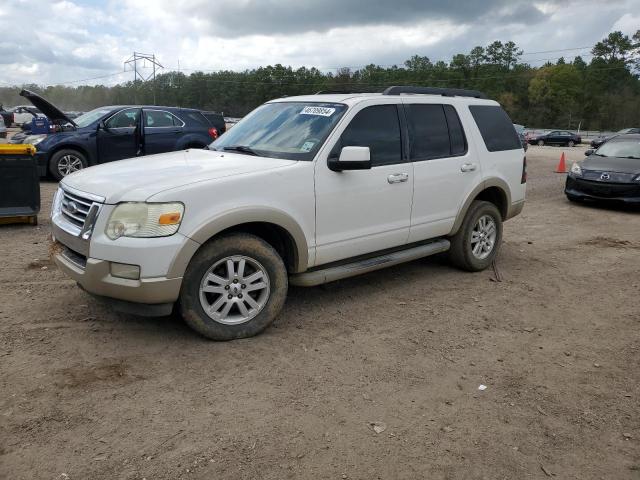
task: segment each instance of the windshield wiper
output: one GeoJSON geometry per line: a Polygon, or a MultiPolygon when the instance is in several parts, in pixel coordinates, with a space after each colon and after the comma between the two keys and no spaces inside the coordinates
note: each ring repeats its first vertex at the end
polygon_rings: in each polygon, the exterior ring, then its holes
{"type": "Polygon", "coordinates": [[[232,146],[227,146],[223,147],[223,150],[228,151],[235,151],[255,156],[260,156],[257,152],[250,147],[249,146],[241,145],[230,145],[232,146]]]}
{"type": "Polygon", "coordinates": [[[640,157],[634,156],[627,156],[624,158],[633,159],[640,159],[640,157]]]}
{"type": "Polygon", "coordinates": [[[597,156],[604,157],[609,157],[606,155],[604,155],[600,153],[594,153],[592,154],[597,156]]]}

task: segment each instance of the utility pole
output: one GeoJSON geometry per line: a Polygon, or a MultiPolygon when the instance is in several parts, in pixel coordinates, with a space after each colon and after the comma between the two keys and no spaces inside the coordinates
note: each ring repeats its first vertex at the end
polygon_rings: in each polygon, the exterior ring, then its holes
{"type": "Polygon", "coordinates": [[[156,93],[155,89],[156,71],[157,68],[164,68],[156,59],[155,54],[148,54],[137,52],[133,52],[133,54],[129,59],[124,62],[124,71],[130,70],[134,72],[134,103],[137,103],[137,89],[136,84],[139,79],[143,83],[153,79],[153,104],[156,105],[156,93]],[[138,67],[138,62],[142,62],[142,66],[139,68],[144,68],[146,62],[150,62],[153,72],[145,76],[138,67]]]}

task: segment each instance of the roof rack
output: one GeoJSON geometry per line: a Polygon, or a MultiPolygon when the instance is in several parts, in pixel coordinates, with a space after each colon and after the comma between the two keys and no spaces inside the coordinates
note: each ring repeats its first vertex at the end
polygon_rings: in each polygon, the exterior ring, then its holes
{"type": "Polygon", "coordinates": [[[479,91],[453,88],[421,87],[417,86],[391,86],[382,91],[383,95],[417,94],[437,95],[446,96],[455,96],[470,97],[482,99],[488,98],[485,94],[479,91]]]}
{"type": "Polygon", "coordinates": [[[315,95],[326,94],[351,94],[372,93],[382,93],[385,87],[377,88],[364,87],[361,89],[357,88],[342,89],[322,90],[315,93],[315,95]]]}

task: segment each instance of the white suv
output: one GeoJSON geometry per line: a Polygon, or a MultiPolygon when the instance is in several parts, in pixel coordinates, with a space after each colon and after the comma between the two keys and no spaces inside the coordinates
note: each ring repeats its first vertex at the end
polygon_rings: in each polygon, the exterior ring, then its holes
{"type": "Polygon", "coordinates": [[[64,178],[56,195],[52,211],[53,236],[58,246],[55,259],[59,267],[90,293],[107,299],[118,309],[146,315],[167,315],[177,301],[186,323],[209,339],[226,340],[256,335],[274,321],[285,301],[288,284],[312,286],[446,251],[454,265],[471,272],[488,268],[497,253],[502,237],[502,222],[521,212],[525,201],[526,159],[512,122],[499,104],[474,91],[412,87],[390,87],[381,94],[323,94],[277,99],[260,106],[205,150],[189,150],[151,156],[92,167],[64,178]]]}

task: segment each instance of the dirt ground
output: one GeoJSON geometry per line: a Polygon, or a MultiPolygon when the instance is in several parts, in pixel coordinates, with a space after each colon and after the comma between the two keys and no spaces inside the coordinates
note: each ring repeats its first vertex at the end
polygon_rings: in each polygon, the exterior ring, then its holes
{"type": "MultiPolygon", "coordinates": [[[[569,204],[562,194],[564,175],[552,173],[562,148],[533,147],[528,151],[529,170],[528,201],[523,214],[507,223],[498,266],[501,283],[492,270],[474,274],[454,270],[438,259],[428,259],[312,289],[291,289],[283,314],[267,332],[256,338],[226,343],[208,342],[191,331],[177,318],[143,319],[108,311],[64,277],[47,258],[48,210],[55,184],[43,181],[40,226],[0,226],[0,248],[4,262],[0,275],[0,475],[1,479],[284,479],[288,478],[385,479],[640,479],[640,211],[569,204]]],[[[566,150],[569,160],[582,158],[584,146],[566,150]]]]}

